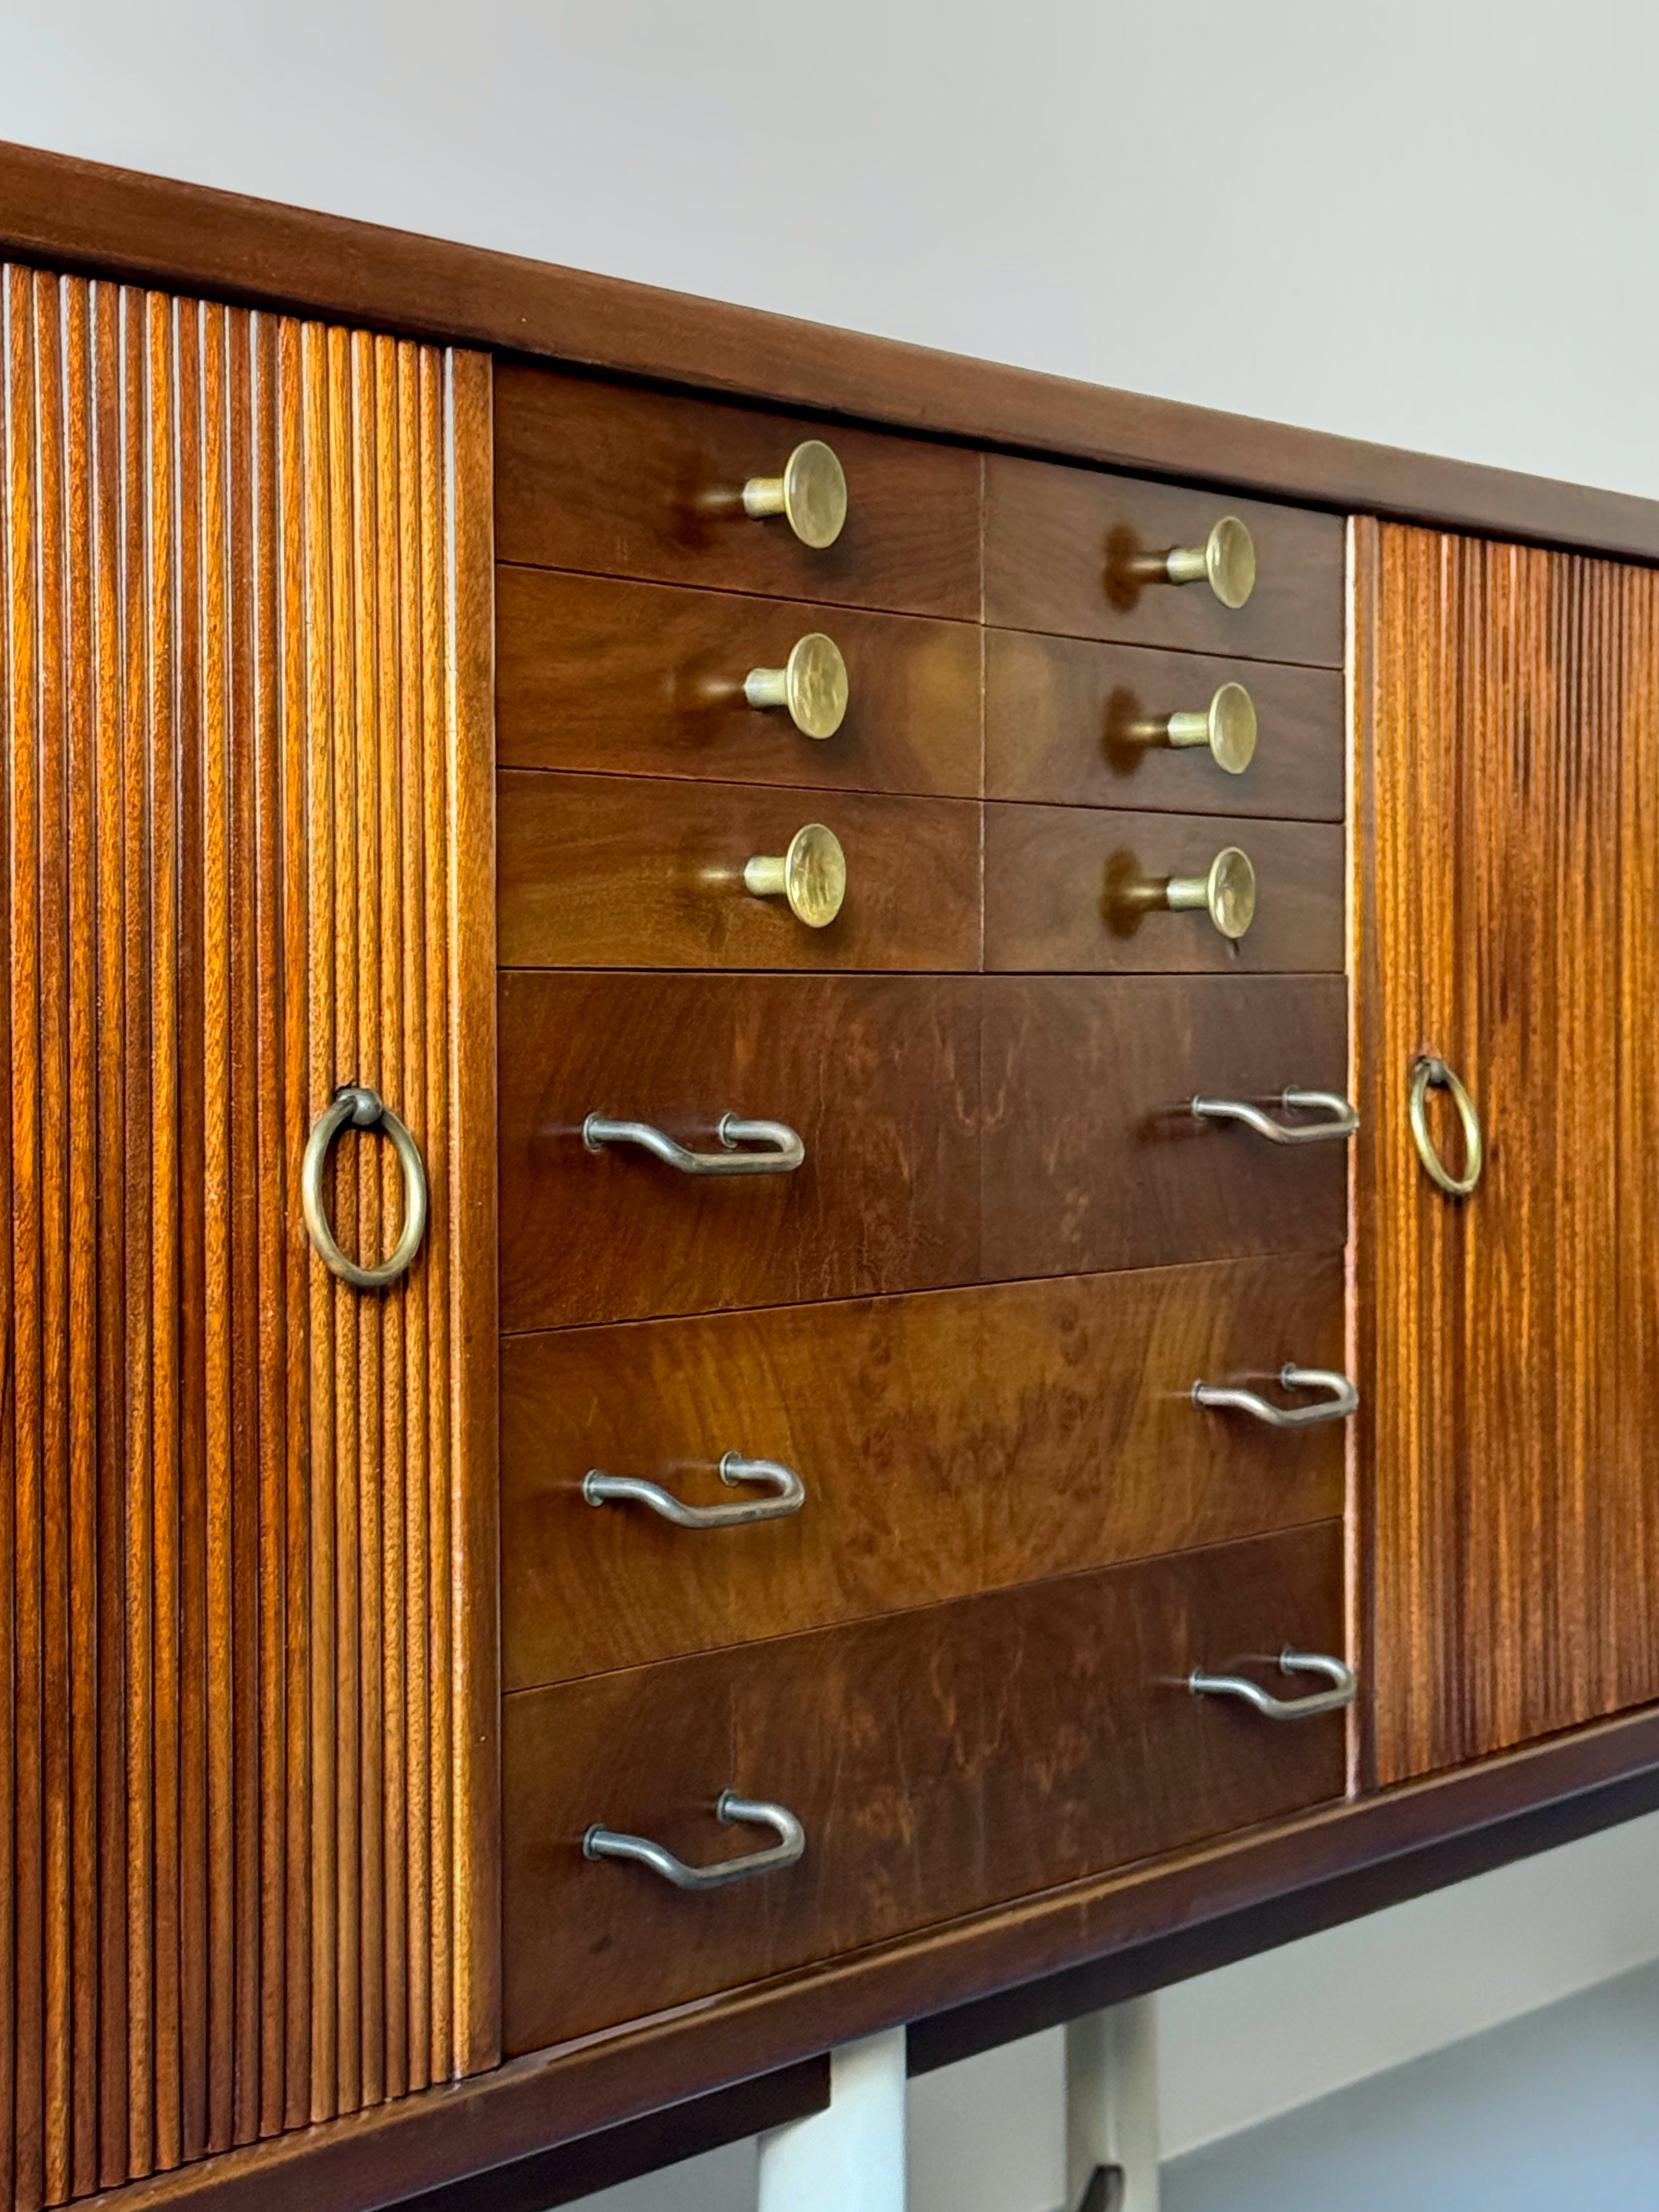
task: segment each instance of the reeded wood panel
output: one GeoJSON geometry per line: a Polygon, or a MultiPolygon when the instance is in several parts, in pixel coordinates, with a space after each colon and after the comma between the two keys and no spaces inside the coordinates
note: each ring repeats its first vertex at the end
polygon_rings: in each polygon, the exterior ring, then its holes
{"type": "Polygon", "coordinates": [[[1659,1696],[1659,1427],[1653,1413],[1659,1357],[1659,579],[1654,572],[1402,528],[1360,531],[1364,952],[1358,1027],[1363,1115],[1358,1241],[1377,1774],[1391,1782],[1659,1696]],[[1443,1055],[1466,1081],[1486,1122],[1487,1167],[1471,1199],[1449,1201],[1422,1172],[1407,1130],[1406,1091],[1411,1060],[1424,1050],[1443,1055]]]}
{"type": "MultiPolygon", "coordinates": [[[[0,1438],[0,2196],[32,2208],[376,2101],[488,2062],[496,2032],[492,1786],[493,1017],[489,751],[489,365],[481,358],[14,268],[4,271],[0,571],[0,1328],[7,1349],[0,1438]],[[434,1207],[425,1249],[403,1285],[369,1298],[337,1284],[309,1252],[297,1175],[307,1128],[340,1079],[373,1082],[409,1121],[428,1162],[434,1207]]],[[[341,1158],[333,1202],[347,1245],[382,1249],[398,1200],[388,1146],[341,1158]]]]}

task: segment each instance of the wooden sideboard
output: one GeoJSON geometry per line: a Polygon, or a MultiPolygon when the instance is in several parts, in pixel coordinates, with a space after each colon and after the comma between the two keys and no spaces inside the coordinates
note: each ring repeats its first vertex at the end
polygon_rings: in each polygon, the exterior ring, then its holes
{"type": "Polygon", "coordinates": [[[920,2069],[1659,1803],[1646,1236],[1659,1066],[1648,1003],[1659,512],[1648,503],[1239,422],[4,148],[1,151],[0,916],[8,956],[0,1142],[0,2189],[21,2212],[100,2194],[112,2205],[538,2205],[821,2102],[828,2046],[903,2020],[920,2069]]]}

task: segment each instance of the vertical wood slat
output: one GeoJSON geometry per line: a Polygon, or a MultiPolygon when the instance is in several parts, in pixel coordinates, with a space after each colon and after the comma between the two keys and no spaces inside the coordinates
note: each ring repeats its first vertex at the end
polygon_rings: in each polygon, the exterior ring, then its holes
{"type": "MultiPolygon", "coordinates": [[[[489,363],[480,357],[7,266],[0,276],[0,1679],[15,1686],[0,1722],[0,2198],[27,2211],[492,2063],[497,2035],[494,1711],[494,1000],[489,363]],[[410,1277],[368,1297],[328,1276],[304,1237],[296,1170],[309,1126],[338,1082],[374,1082],[416,1129],[432,1181],[429,1239],[410,1277]]],[[[387,1146],[352,1136],[333,1179],[343,1242],[383,1248],[402,1200],[387,1146]]]]}
{"type": "Polygon", "coordinates": [[[1389,526],[1362,527],[1359,881],[1363,955],[1359,984],[1362,1459],[1368,1478],[1373,1778],[1395,1782],[1659,1696],[1650,1565],[1659,1552],[1659,1498],[1650,1474],[1659,1436],[1638,1379],[1651,1368],[1659,1316],[1650,1279],[1656,1194],[1648,1140],[1659,1110],[1654,840],[1659,714],[1650,677],[1659,626],[1659,580],[1649,570],[1389,526]],[[1421,1050],[1442,1054],[1468,1083],[1487,1126],[1487,1170],[1471,1200],[1449,1203],[1421,1172],[1404,1114],[1408,1066],[1421,1050]]]}

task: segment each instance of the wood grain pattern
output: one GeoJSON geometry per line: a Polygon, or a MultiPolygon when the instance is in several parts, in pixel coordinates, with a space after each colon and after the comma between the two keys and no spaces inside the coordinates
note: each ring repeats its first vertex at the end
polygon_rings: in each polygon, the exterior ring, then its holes
{"type": "MultiPolygon", "coordinates": [[[[1359,1077],[1365,1118],[1359,1184],[1361,1356],[1370,1406],[1362,1438],[1370,1552],[1376,1771],[1386,1781],[1422,1772],[1659,1696],[1659,1519],[1648,1376],[1659,1331],[1651,1255],[1659,1202],[1651,1136],[1659,1107],[1653,822],[1659,817],[1659,712],[1651,677],[1659,645],[1659,581],[1651,572],[1392,527],[1360,532],[1361,766],[1359,1077]],[[1421,1171],[1408,1132],[1404,1099],[1411,1060],[1425,1049],[1444,1056],[1468,1084],[1486,1122],[1488,1164],[1471,1200],[1449,1203],[1421,1171]]],[[[1449,1158],[1458,1140],[1437,1114],[1449,1158]]]]}
{"type": "Polygon", "coordinates": [[[1341,821],[1345,810],[1346,763],[1344,687],[1339,672],[1259,662],[1243,668],[1233,659],[990,629],[985,632],[985,790],[989,798],[1189,812],[1341,821]],[[1204,710],[1219,685],[1243,681],[1257,708],[1260,736],[1255,757],[1243,775],[1226,773],[1204,747],[1175,750],[1137,738],[1137,726],[1178,711],[1204,710]]]}
{"type": "Polygon", "coordinates": [[[502,966],[932,970],[976,969],[980,957],[980,808],[971,801],[811,793],[746,786],[505,770],[501,774],[498,921],[502,966]],[[784,854],[796,830],[814,819],[826,823],[843,845],[848,878],[844,903],[835,920],[822,928],[801,923],[781,897],[755,897],[742,879],[750,856],[784,854]]]}
{"type": "Polygon", "coordinates": [[[977,626],[514,567],[502,563],[497,575],[497,759],[501,765],[782,784],[817,788],[977,797],[981,783],[981,637],[977,626]],[[804,736],[781,709],[751,709],[743,696],[744,678],[755,667],[782,667],[798,639],[817,630],[832,635],[848,666],[849,704],[841,727],[827,740],[804,736]]]}
{"type": "Polygon", "coordinates": [[[496,383],[496,541],[503,562],[975,620],[980,612],[980,458],[975,452],[547,371],[527,364],[501,364],[496,383]],[[842,463],[849,495],[846,524],[831,546],[805,546],[781,516],[756,520],[744,513],[741,492],[749,478],[780,476],[792,447],[806,438],[829,441],[842,463]]]}
{"type": "MultiPolygon", "coordinates": [[[[487,2063],[495,2038],[493,1836],[482,1820],[493,1755],[494,1655],[476,1638],[493,1601],[493,1452],[471,1422],[494,1387],[494,1278],[475,1237],[493,1211],[493,939],[487,883],[459,880],[458,841],[489,850],[489,364],[368,336],[7,267],[0,428],[0,922],[9,981],[0,999],[0,1330],[9,1351],[0,1411],[0,1668],[15,1691],[0,1742],[0,2193],[22,2209],[64,2200],[487,2063]],[[341,1079],[379,1085],[419,1134],[433,1185],[428,1247],[405,1284],[372,1301],[334,1284],[308,1251],[296,1174],[309,1123],[341,1079]]],[[[334,1201],[348,1243],[380,1247],[398,1201],[392,1164],[353,1144],[338,1164],[334,1201]]]]}
{"type": "Polygon", "coordinates": [[[549,1334],[507,1340],[502,1364],[503,1681],[510,1690],[948,1599],[1066,1571],[1239,1537],[1340,1514],[1344,1481],[1340,1425],[1278,1433],[1243,1417],[1200,1412],[1188,1396],[1193,1381],[1247,1381],[1266,1390],[1285,1361],[1340,1366],[1343,1336],[1342,1261],[1336,1256],[1150,1271],[549,1334]],[[787,1522],[686,1532],[635,1506],[589,1507],[580,1491],[589,1466],[647,1476],[694,1504],[729,1501],[716,1469],[726,1449],[781,1459],[803,1475],[808,1504],[787,1522]]]}

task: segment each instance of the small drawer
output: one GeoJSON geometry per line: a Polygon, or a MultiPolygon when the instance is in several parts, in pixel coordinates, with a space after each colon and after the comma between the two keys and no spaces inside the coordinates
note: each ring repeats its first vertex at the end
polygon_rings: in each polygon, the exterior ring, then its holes
{"type": "Polygon", "coordinates": [[[1345,957],[1345,836],[1341,826],[1311,823],[988,802],[985,811],[985,964],[988,970],[1164,973],[1304,973],[1342,970],[1345,957]],[[1224,933],[1244,921],[1250,903],[1255,909],[1241,935],[1224,933]]]}
{"type": "Polygon", "coordinates": [[[977,797],[981,775],[981,651],[978,629],[966,624],[505,566],[497,570],[497,759],[501,765],[787,785],[812,788],[977,797]],[[766,672],[776,703],[751,705],[749,693],[767,696],[766,672]]]}
{"type": "Polygon", "coordinates": [[[672,1313],[855,1296],[975,1279],[979,1264],[977,984],[973,979],[722,977],[531,974],[502,976],[500,987],[500,1289],[502,1328],[514,1331],[672,1313]],[[781,1123],[801,1139],[799,1166],[736,1174],[688,1171],[629,1141],[589,1150],[581,1133],[589,1115],[648,1124],[693,1154],[719,1154],[722,1116],[781,1123]]]}
{"type": "Polygon", "coordinates": [[[1270,1404],[1297,1402],[1273,1382],[1283,1367],[1340,1368],[1344,1327],[1343,1261],[1335,1255],[1159,1270],[520,1336],[502,1346],[501,1440],[504,1678],[510,1690],[929,1604],[1042,1576],[1312,1522],[1343,1510],[1343,1423],[1278,1430],[1240,1410],[1202,1409],[1190,1397],[1194,1382],[1256,1388],[1270,1404]],[[776,1516],[745,1525],[685,1525],[664,1507],[729,1512],[741,1500],[776,1516]],[[653,1485],[656,1496],[603,1493],[597,1506],[583,1488],[590,1470],[653,1485]],[[731,1452],[794,1475],[723,1485],[720,1468],[731,1452]]]}
{"type": "Polygon", "coordinates": [[[1286,1115],[1276,1103],[1288,1087],[1340,1096],[1347,1086],[1346,984],[1342,979],[1057,977],[986,982],[983,1003],[983,1234],[986,1276],[1032,1277],[1262,1254],[1338,1250],[1346,1243],[1348,1144],[1339,1138],[1279,1145],[1239,1119],[1195,1116],[1194,1097],[1249,1104],[1290,1124],[1321,1121],[1319,1113],[1286,1115]]]}
{"type": "Polygon", "coordinates": [[[986,633],[985,781],[988,797],[1064,804],[1341,822],[1346,811],[1345,685],[1340,672],[1236,660],[1019,632],[989,631],[986,633]]]}
{"type": "Polygon", "coordinates": [[[971,620],[979,617],[980,456],[970,450],[776,414],[688,396],[602,382],[526,365],[501,363],[495,380],[495,552],[502,562],[971,620]],[[827,445],[839,462],[845,490],[845,520],[830,544],[805,543],[783,512],[757,515],[744,501],[745,486],[781,483],[791,456],[799,447],[827,445]]]}
{"type": "Polygon", "coordinates": [[[505,770],[498,776],[498,948],[501,966],[881,970],[972,970],[979,962],[980,809],[975,801],[811,793],[745,785],[682,783],[663,779],[505,770]],[[751,862],[771,861],[769,885],[751,880],[751,862]]]}
{"type": "Polygon", "coordinates": [[[1345,647],[1345,525],[1340,518],[1239,498],[1231,493],[1147,483],[1086,469],[993,455],[986,462],[985,620],[995,626],[1340,669],[1345,647]],[[1161,574],[1164,556],[1205,549],[1217,524],[1228,519],[1244,526],[1254,554],[1255,583],[1243,605],[1227,605],[1202,573],[1192,582],[1171,582],[1161,574]]]}

